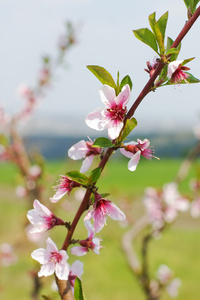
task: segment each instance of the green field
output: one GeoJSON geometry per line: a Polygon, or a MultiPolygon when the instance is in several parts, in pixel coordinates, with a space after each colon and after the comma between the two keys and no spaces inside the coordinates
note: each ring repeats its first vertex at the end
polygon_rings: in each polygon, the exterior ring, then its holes
{"type": "MultiPolygon", "coordinates": [[[[7,164],[0,164],[0,243],[9,243],[14,245],[18,258],[18,263],[6,268],[1,265],[0,286],[0,299],[9,300],[14,299],[19,300],[31,299],[30,295],[32,287],[32,281],[30,271],[38,264],[29,257],[31,252],[39,246],[29,243],[23,229],[27,223],[26,214],[29,204],[23,199],[18,198],[15,194],[15,188],[19,180],[15,167],[7,164]]],[[[97,235],[103,239],[102,244],[101,255],[97,255],[91,252],[81,259],[84,263],[83,285],[87,300],[121,299],[146,300],[136,279],[132,274],[127,264],[126,258],[121,247],[121,237],[130,227],[120,227],[117,222],[108,218],[107,226],[97,235]]],[[[150,273],[154,274],[160,264],[167,264],[174,272],[175,276],[180,278],[182,283],[177,300],[200,300],[200,287],[199,283],[200,277],[200,220],[194,220],[187,214],[183,214],[172,227],[167,230],[160,239],[156,239],[151,243],[149,251],[150,265],[150,273]]],[[[130,172],[127,168],[127,160],[110,162],[105,170],[99,182],[99,192],[111,192],[110,199],[120,206],[127,202],[131,209],[127,212],[134,222],[142,215],[143,211],[141,200],[144,188],[149,186],[160,187],[165,183],[173,181],[182,161],[177,160],[156,160],[150,161],[143,159],[140,163],[136,172],[130,172]]],[[[75,165],[70,162],[58,162],[47,163],[47,173],[51,173],[46,183],[49,190],[47,194],[46,205],[50,204],[48,197],[53,195],[51,186],[55,184],[59,174],[63,174],[72,169],[79,168],[80,164],[75,165]]],[[[56,207],[56,215],[64,217],[66,221],[70,221],[79,203],[72,194],[68,197],[63,198],[56,207]]],[[[53,276],[48,278],[42,278],[43,285],[40,294],[49,295],[52,300],[59,299],[58,294],[52,291],[49,287],[53,280],[53,276]]],[[[53,240],[57,243],[58,247],[62,245],[65,228],[55,228],[49,233],[53,240]]],[[[180,189],[186,196],[189,192],[189,179],[193,177],[197,168],[193,166],[187,179],[181,183],[180,189]]],[[[85,238],[86,231],[81,222],[73,238],[85,238]]],[[[141,235],[136,241],[136,249],[140,247],[141,235]]],[[[167,300],[171,298],[165,293],[161,299],[167,300]]],[[[70,256],[70,264],[77,258],[70,256]]],[[[54,209],[52,203],[50,209],[54,209]]]]}

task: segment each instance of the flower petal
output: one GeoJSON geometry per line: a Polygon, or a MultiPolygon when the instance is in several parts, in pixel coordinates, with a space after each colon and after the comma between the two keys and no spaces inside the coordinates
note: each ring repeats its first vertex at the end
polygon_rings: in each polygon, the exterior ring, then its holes
{"type": "Polygon", "coordinates": [[[94,231],[93,227],[89,220],[85,220],[84,223],[85,226],[88,231],[88,236],[89,238],[93,238],[95,234],[94,231]]]}
{"type": "Polygon", "coordinates": [[[65,264],[59,263],[57,263],[55,268],[55,272],[57,276],[60,280],[67,280],[68,278],[69,273],[70,269],[70,267],[68,263],[63,263],[65,264]]]}
{"type": "Polygon", "coordinates": [[[47,261],[46,256],[47,252],[46,249],[40,248],[35,250],[31,253],[31,257],[35,260],[39,262],[41,264],[43,264],[47,262],[48,260],[47,261]]]}
{"type": "Polygon", "coordinates": [[[115,105],[115,103],[114,99],[116,98],[116,94],[114,88],[111,87],[105,84],[99,91],[102,102],[106,105],[107,108],[112,108],[113,105],[115,105]]]}
{"type": "Polygon", "coordinates": [[[119,122],[119,120],[115,125],[114,122],[113,122],[107,126],[106,126],[108,129],[108,134],[109,138],[113,140],[117,138],[118,137],[123,126],[123,122],[119,122]]]}
{"type": "Polygon", "coordinates": [[[38,275],[39,277],[44,276],[46,277],[52,275],[54,273],[55,269],[55,263],[53,262],[49,262],[41,266],[41,269],[38,273],[38,275]]]}
{"type": "Polygon", "coordinates": [[[71,253],[74,255],[78,256],[82,256],[87,254],[88,250],[86,247],[76,246],[72,248],[71,249],[71,253]]]}
{"type": "Polygon", "coordinates": [[[67,192],[68,191],[63,191],[63,189],[58,189],[54,195],[54,196],[49,198],[52,203],[57,203],[67,192]]]}
{"type": "Polygon", "coordinates": [[[114,220],[125,220],[126,218],[125,214],[113,203],[111,202],[107,202],[107,203],[106,207],[108,212],[108,216],[109,216],[114,220]]]}
{"type": "Polygon", "coordinates": [[[130,98],[130,88],[128,84],[127,84],[123,86],[122,90],[116,98],[115,100],[116,104],[122,106],[124,108],[128,102],[130,98]]]}
{"type": "Polygon", "coordinates": [[[88,150],[88,148],[86,142],[83,140],[80,141],[72,146],[68,151],[68,155],[71,159],[75,160],[79,160],[80,159],[85,158],[86,154],[88,150]]]}
{"type": "Polygon", "coordinates": [[[133,155],[128,164],[128,169],[131,171],[135,171],[137,167],[138,163],[140,159],[141,151],[138,151],[137,153],[133,155]]]}
{"type": "Polygon", "coordinates": [[[78,260],[77,260],[71,265],[70,270],[70,272],[72,276],[78,276],[80,278],[82,276],[83,272],[83,264],[84,266],[83,262],[81,262],[78,260]]]}
{"type": "Polygon", "coordinates": [[[46,240],[47,246],[47,251],[51,253],[52,252],[58,252],[58,250],[56,244],[52,241],[50,237],[46,240]]]}
{"type": "Polygon", "coordinates": [[[132,157],[134,154],[132,152],[128,151],[127,152],[124,148],[120,148],[120,152],[125,156],[129,158],[133,158],[132,157]]]}
{"type": "Polygon", "coordinates": [[[173,61],[169,63],[168,67],[168,71],[167,76],[168,77],[170,78],[175,71],[176,71],[179,66],[183,61],[184,60],[176,60],[178,61],[173,61]]]}
{"type": "Polygon", "coordinates": [[[105,127],[102,116],[102,110],[101,108],[97,108],[97,109],[90,113],[88,115],[85,119],[86,124],[91,128],[96,130],[98,131],[102,131],[104,128],[105,127]]]}
{"type": "Polygon", "coordinates": [[[85,173],[90,167],[92,164],[94,157],[94,155],[89,155],[91,156],[86,157],[83,161],[80,171],[81,173],[85,173]]]}

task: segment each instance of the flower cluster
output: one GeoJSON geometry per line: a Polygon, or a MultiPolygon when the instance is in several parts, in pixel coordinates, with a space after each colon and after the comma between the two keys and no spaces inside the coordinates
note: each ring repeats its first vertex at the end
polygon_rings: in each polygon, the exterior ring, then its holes
{"type": "Polygon", "coordinates": [[[162,191],[158,191],[152,188],[147,188],[145,195],[143,200],[149,220],[155,230],[160,230],[166,223],[170,223],[174,221],[178,214],[178,212],[183,212],[189,210],[189,201],[185,197],[181,196],[177,189],[177,184],[172,182],[172,183],[165,185],[164,186],[162,191]]]}

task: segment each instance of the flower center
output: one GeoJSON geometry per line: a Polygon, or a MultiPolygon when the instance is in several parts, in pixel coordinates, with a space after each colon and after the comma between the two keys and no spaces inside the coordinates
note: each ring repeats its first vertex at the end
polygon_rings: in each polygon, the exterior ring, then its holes
{"type": "Polygon", "coordinates": [[[92,148],[94,147],[92,147],[93,143],[94,142],[86,142],[86,143],[88,150],[86,154],[86,158],[87,157],[91,155],[99,155],[101,152],[101,148],[97,147],[92,148]]]}
{"type": "Polygon", "coordinates": [[[139,146],[140,145],[127,145],[125,148],[125,150],[130,152],[134,154],[138,152],[138,151],[142,151],[141,150],[139,146]]]}
{"type": "Polygon", "coordinates": [[[126,106],[125,108],[123,108],[120,106],[117,105],[113,107],[114,108],[108,109],[107,108],[108,116],[111,120],[123,121],[124,116],[127,111],[127,110],[126,106]]]}
{"type": "Polygon", "coordinates": [[[58,252],[51,252],[51,256],[50,259],[52,262],[59,263],[62,259],[62,255],[58,252]]]}

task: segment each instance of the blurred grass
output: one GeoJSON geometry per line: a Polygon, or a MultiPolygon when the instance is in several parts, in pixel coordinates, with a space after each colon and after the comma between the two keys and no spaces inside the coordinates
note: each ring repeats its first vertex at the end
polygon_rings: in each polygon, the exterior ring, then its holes
{"type": "MultiPolygon", "coordinates": [[[[31,269],[38,264],[30,258],[30,253],[39,246],[28,243],[25,233],[22,230],[27,223],[26,215],[28,206],[25,200],[16,197],[14,192],[15,188],[17,171],[13,165],[7,164],[0,164],[0,244],[5,242],[13,244],[19,257],[18,263],[7,268],[1,266],[0,285],[0,299],[8,300],[13,299],[31,299],[30,294],[32,288],[31,269]]],[[[128,229],[118,226],[118,222],[108,219],[108,225],[97,235],[103,239],[102,243],[101,256],[91,253],[79,259],[84,263],[83,285],[87,300],[115,299],[114,300],[128,299],[145,300],[143,293],[127,264],[126,258],[121,248],[121,236],[128,229]]],[[[155,239],[150,245],[149,253],[150,261],[150,271],[153,276],[160,264],[167,264],[182,281],[182,285],[177,300],[199,300],[200,291],[199,278],[200,258],[199,254],[200,246],[200,222],[191,219],[188,214],[184,214],[177,222],[164,233],[162,239],[155,239]]],[[[111,192],[110,199],[120,206],[122,197],[132,204],[132,214],[134,220],[138,219],[142,212],[142,206],[138,200],[147,186],[160,187],[165,183],[172,181],[181,164],[181,160],[170,160],[150,161],[143,159],[139,164],[136,172],[130,172],[127,168],[128,160],[110,161],[99,182],[99,192],[111,192]]],[[[59,174],[63,174],[70,170],[80,168],[80,163],[57,161],[47,163],[46,172],[51,174],[48,184],[49,188],[49,195],[53,194],[50,186],[55,184],[59,174]]],[[[60,205],[55,206],[57,216],[65,216],[68,220],[72,219],[74,209],[78,206],[79,202],[74,200],[73,194],[60,201],[60,205]],[[66,212],[66,207],[73,209],[66,212]]],[[[49,285],[53,280],[53,276],[41,279],[44,284],[40,294],[48,295],[53,299],[59,299],[57,294],[50,290],[49,285]]],[[[56,228],[49,233],[60,248],[63,241],[64,228],[56,228]]],[[[188,185],[189,179],[193,177],[197,168],[193,166],[190,171],[189,178],[181,183],[181,191],[187,194],[189,190],[188,185]]],[[[73,238],[85,238],[86,230],[81,221],[73,238]]],[[[140,247],[141,236],[136,241],[136,249],[140,247]]],[[[164,293],[162,300],[170,299],[168,295],[164,293]]],[[[77,257],[70,257],[71,264],[77,257]]]]}

